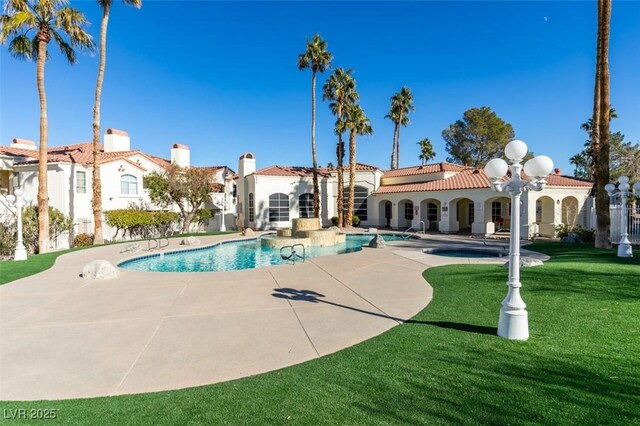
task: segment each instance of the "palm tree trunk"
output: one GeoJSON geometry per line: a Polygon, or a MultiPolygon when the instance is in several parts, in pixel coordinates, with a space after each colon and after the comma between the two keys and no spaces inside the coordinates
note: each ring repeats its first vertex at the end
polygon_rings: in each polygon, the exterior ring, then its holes
{"type": "Polygon", "coordinates": [[[350,153],[349,162],[349,191],[348,198],[347,215],[346,220],[347,226],[352,226],[354,203],[355,179],[355,171],[356,149],[356,133],[355,129],[351,129],[349,143],[349,155],[350,153]]]}
{"type": "Polygon", "coordinates": [[[38,168],[38,192],[37,196],[38,206],[38,243],[39,253],[45,253],[49,251],[49,211],[47,170],[48,162],[48,127],[46,94],[44,80],[45,66],[47,51],[48,34],[38,34],[37,82],[40,104],[40,138],[38,168]]]}
{"type": "Polygon", "coordinates": [[[397,137],[398,127],[398,123],[394,122],[393,144],[392,149],[391,160],[390,169],[392,170],[396,168],[395,156],[396,152],[397,137]]]}
{"type": "Polygon", "coordinates": [[[343,167],[344,149],[344,145],[341,134],[338,134],[337,159],[337,175],[338,179],[337,202],[337,207],[338,227],[343,227],[345,223],[344,218],[344,180],[343,167]]]}
{"type": "Polygon", "coordinates": [[[399,149],[400,143],[400,136],[402,121],[403,117],[401,112],[399,119],[399,122],[397,131],[396,144],[396,169],[400,168],[399,167],[400,161],[400,147],[399,149]]]}
{"type": "Polygon", "coordinates": [[[96,86],[95,101],[93,112],[93,163],[92,186],[93,193],[92,202],[92,206],[94,218],[94,245],[103,244],[102,219],[102,204],[99,156],[100,150],[100,128],[101,94],[106,64],[106,41],[107,29],[109,17],[110,6],[107,2],[104,6],[101,26],[100,45],[100,59],[96,86]]]}
{"type": "Polygon", "coordinates": [[[312,71],[312,91],[311,95],[312,99],[312,119],[311,132],[312,154],[313,178],[313,197],[314,217],[319,219],[320,213],[320,207],[318,175],[316,150],[315,133],[316,101],[316,71],[312,71]]]}
{"type": "MultiPolygon", "coordinates": [[[[609,200],[608,194],[603,189],[604,185],[609,182],[610,176],[609,162],[610,158],[609,131],[610,113],[610,99],[608,55],[611,8],[611,0],[598,0],[598,27],[597,78],[597,93],[599,100],[595,103],[598,107],[598,120],[593,122],[598,136],[598,148],[596,152],[597,160],[595,168],[596,200],[596,225],[597,229],[595,243],[596,248],[611,248],[610,233],[610,223],[609,200]]],[[[594,117],[597,109],[594,106],[594,117]]]]}

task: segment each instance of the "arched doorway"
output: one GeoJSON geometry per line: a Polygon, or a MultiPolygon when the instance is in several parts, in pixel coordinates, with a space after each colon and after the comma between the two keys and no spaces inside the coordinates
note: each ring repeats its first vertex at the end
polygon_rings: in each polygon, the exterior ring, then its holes
{"type": "Polygon", "coordinates": [[[542,236],[553,237],[555,234],[555,202],[550,196],[542,196],[536,200],[536,213],[535,222],[538,226],[538,234],[542,236]]]}
{"type": "Polygon", "coordinates": [[[563,199],[561,203],[561,221],[566,227],[573,228],[577,223],[579,215],[579,204],[577,198],[572,196],[568,196],[563,199]]]}
{"type": "Polygon", "coordinates": [[[440,213],[441,207],[441,201],[434,199],[424,199],[420,204],[420,210],[421,220],[425,222],[427,229],[432,231],[439,230],[440,213]]]}
{"type": "Polygon", "coordinates": [[[378,209],[379,224],[378,226],[387,228],[391,227],[392,209],[392,205],[391,201],[387,200],[382,200],[379,204],[379,211],[378,209]]]}
{"type": "Polygon", "coordinates": [[[457,222],[457,230],[465,232],[470,232],[474,221],[475,221],[475,213],[473,200],[466,198],[452,200],[449,204],[452,210],[450,213],[450,221],[454,221],[457,222]],[[455,207],[455,213],[453,211],[455,207]]]}
{"type": "MultiPolygon", "coordinates": [[[[511,222],[511,199],[503,196],[501,197],[497,197],[491,198],[485,201],[485,208],[484,219],[487,224],[487,232],[490,233],[502,231],[509,231],[511,222]],[[494,225],[489,226],[490,222],[494,225]]],[[[476,218],[477,221],[480,218],[476,218]]]]}
{"type": "Polygon", "coordinates": [[[398,227],[401,229],[407,228],[411,226],[414,218],[414,205],[411,200],[405,199],[398,202],[398,227]]]}

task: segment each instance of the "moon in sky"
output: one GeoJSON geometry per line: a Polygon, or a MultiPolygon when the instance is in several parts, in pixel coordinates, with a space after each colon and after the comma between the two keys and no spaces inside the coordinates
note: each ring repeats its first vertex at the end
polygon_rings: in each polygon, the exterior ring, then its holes
{"type": "Polygon", "coordinates": [[[547,22],[548,21],[548,17],[544,16],[546,17],[543,17],[544,21],[547,22]]]}

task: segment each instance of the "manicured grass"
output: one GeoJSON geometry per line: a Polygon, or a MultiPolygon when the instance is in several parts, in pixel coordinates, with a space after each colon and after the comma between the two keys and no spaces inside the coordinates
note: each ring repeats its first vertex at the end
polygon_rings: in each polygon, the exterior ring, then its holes
{"type": "MultiPolygon", "coordinates": [[[[78,250],[94,248],[94,246],[80,247],[59,251],[36,255],[30,255],[26,261],[0,261],[0,285],[38,273],[48,269],[53,266],[58,256],[74,251],[78,250]]],[[[229,231],[225,232],[191,233],[172,236],[168,238],[182,238],[190,236],[219,235],[221,234],[236,233],[236,231],[229,231]]],[[[106,244],[117,244],[130,243],[142,240],[134,240],[130,241],[122,241],[106,244]]]]}
{"type": "Polygon", "coordinates": [[[508,341],[495,336],[500,303],[506,293],[506,268],[499,266],[460,265],[429,269],[424,275],[434,288],[434,299],[428,307],[410,321],[366,342],[320,359],[258,376],[210,386],[161,393],[80,400],[3,404],[5,409],[28,408],[57,408],[59,421],[77,424],[315,424],[634,424],[640,417],[640,365],[637,358],[640,345],[640,258],[619,260],[612,251],[599,251],[583,246],[567,246],[554,243],[538,243],[531,247],[552,254],[553,258],[543,266],[522,270],[523,296],[528,305],[531,336],[527,342],[508,341]]]}

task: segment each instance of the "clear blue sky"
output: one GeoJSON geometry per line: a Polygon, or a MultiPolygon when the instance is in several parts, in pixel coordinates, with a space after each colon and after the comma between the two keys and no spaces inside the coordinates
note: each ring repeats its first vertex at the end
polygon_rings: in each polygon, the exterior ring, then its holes
{"type": "MultiPolygon", "coordinates": [[[[388,168],[392,141],[393,123],[384,119],[391,95],[405,84],[413,91],[416,110],[401,135],[401,167],[418,164],[418,140],[428,136],[434,144],[438,162],[448,157],[440,133],[471,107],[489,106],[514,127],[517,138],[525,140],[535,153],[550,155],[565,174],[573,173],[568,158],[581,150],[586,137],[580,126],[592,113],[596,28],[596,4],[590,1],[558,2],[283,2],[145,1],[141,10],[129,8],[114,0],[108,36],[108,61],[102,101],[102,126],[128,130],[135,148],[168,158],[171,143],[178,142],[191,146],[194,165],[226,164],[236,169],[238,156],[247,150],[255,153],[259,168],[272,164],[310,165],[310,72],[297,71],[296,58],[305,48],[305,38],[318,32],[325,38],[334,57],[333,65],[354,68],[363,107],[373,123],[374,136],[359,139],[357,161],[388,168]]],[[[91,140],[92,109],[98,56],[80,56],[76,66],[67,65],[52,45],[46,73],[51,146],[91,140]]],[[[611,127],[626,134],[628,141],[640,142],[640,1],[614,1],[610,49],[611,99],[620,116],[611,127]]],[[[14,136],[38,140],[39,113],[34,64],[12,59],[3,45],[0,57],[0,142],[6,146],[14,136]]],[[[333,119],[319,92],[327,74],[318,79],[317,141],[320,165],[335,161],[335,137],[332,132],[333,119]]],[[[100,11],[95,1],[71,2],[91,20],[90,32],[98,38],[100,11]]]]}

